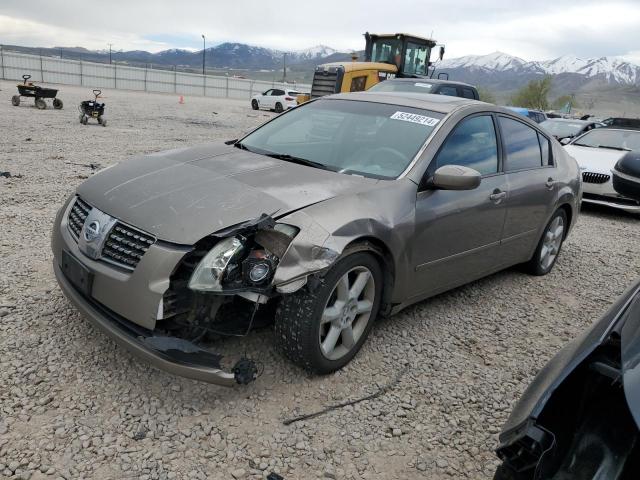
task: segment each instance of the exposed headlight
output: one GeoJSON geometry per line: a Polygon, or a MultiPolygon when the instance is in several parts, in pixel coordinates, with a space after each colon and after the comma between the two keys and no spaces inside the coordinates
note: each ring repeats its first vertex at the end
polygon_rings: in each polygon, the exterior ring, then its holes
{"type": "Polygon", "coordinates": [[[242,242],[237,237],[228,237],[217,243],[200,262],[193,273],[189,281],[189,288],[193,290],[202,291],[221,291],[222,287],[221,283],[227,267],[233,258],[242,251],[244,247],[242,242]]]}

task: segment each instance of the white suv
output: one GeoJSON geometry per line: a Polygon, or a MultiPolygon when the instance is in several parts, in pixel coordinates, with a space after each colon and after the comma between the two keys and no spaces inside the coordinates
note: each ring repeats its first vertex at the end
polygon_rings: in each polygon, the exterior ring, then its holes
{"type": "Polygon", "coordinates": [[[297,104],[296,99],[299,94],[299,92],[292,90],[286,90],[273,88],[252,97],[251,105],[254,110],[265,109],[274,110],[279,113],[289,108],[295,107],[297,104]]]}

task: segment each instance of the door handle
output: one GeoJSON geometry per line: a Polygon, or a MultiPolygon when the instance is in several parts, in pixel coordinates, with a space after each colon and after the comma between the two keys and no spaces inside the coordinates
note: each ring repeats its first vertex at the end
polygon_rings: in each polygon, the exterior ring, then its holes
{"type": "Polygon", "coordinates": [[[496,204],[498,204],[507,196],[507,192],[501,191],[497,189],[489,196],[490,200],[496,204]]]}
{"type": "Polygon", "coordinates": [[[555,180],[554,182],[553,178],[549,177],[545,183],[546,188],[550,190],[553,189],[553,188],[555,184],[555,180]]]}

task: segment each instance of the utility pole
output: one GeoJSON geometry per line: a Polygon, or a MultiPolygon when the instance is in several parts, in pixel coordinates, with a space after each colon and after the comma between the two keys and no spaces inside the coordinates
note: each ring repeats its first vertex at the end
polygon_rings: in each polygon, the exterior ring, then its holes
{"type": "Polygon", "coordinates": [[[110,43],[108,44],[109,46],[109,64],[112,64],[112,45],[114,45],[110,43]]]}
{"type": "Polygon", "coordinates": [[[286,81],[286,57],[287,53],[283,53],[283,78],[282,83],[284,84],[286,81]]]}
{"type": "Polygon", "coordinates": [[[202,72],[204,76],[205,74],[205,62],[206,44],[206,39],[204,34],[202,34],[203,44],[203,70],[202,72]]]}

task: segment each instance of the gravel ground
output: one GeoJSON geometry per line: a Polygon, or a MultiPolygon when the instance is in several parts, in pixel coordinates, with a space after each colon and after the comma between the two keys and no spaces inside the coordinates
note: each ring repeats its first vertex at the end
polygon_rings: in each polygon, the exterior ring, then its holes
{"type": "Polygon", "coordinates": [[[596,319],[640,272],[640,222],[633,217],[606,210],[585,208],[551,275],[533,278],[511,269],[413,306],[391,319],[379,321],[364,349],[348,367],[332,376],[310,377],[274,353],[271,329],[255,332],[245,341],[232,340],[265,362],[265,372],[253,385],[229,389],[173,377],[141,363],[95,330],[74,309],[59,291],[52,272],[49,236],[56,210],[74,187],[93,172],[88,164],[109,165],[132,155],[218,139],[232,139],[273,115],[268,112],[252,112],[246,102],[190,97],[181,106],[176,96],[105,90],[109,127],[78,125],[76,105],[91,95],[89,88],[60,87],[66,109],[37,111],[29,101],[15,109],[9,102],[15,84],[0,81],[0,169],[22,178],[0,178],[0,478],[194,479],[263,478],[272,470],[290,478],[372,479],[387,478],[490,478],[497,463],[493,453],[498,433],[514,403],[540,367],[567,342],[596,319]],[[391,392],[374,400],[287,427],[282,420],[339,401],[368,394],[395,377],[405,363],[409,369],[391,392]]]}

